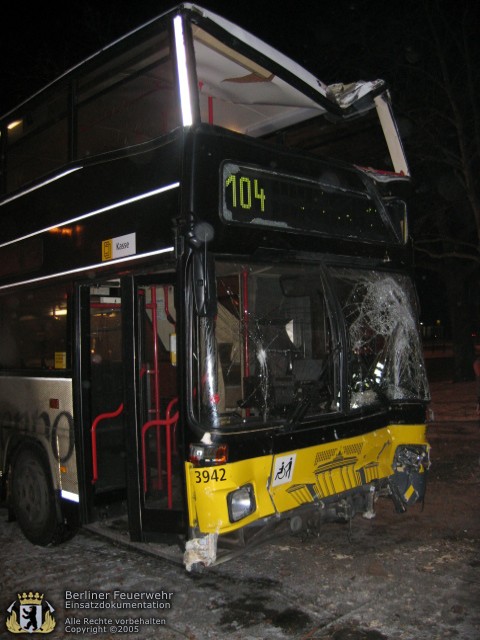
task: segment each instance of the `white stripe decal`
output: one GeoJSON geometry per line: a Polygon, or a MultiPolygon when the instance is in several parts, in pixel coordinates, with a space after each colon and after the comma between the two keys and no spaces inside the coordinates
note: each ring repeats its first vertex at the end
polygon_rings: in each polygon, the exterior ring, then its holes
{"type": "Polygon", "coordinates": [[[0,286],[0,290],[3,290],[18,286],[49,280],[51,279],[83,272],[107,267],[124,262],[136,260],[174,251],[174,247],[167,247],[165,248],[145,253],[100,263],[83,266],[78,268],[61,272],[57,272],[36,278],[29,279],[24,281],[11,283],[6,285],[0,286]]]}
{"type": "Polygon", "coordinates": [[[83,168],[82,166],[78,166],[65,171],[60,174],[56,175],[49,179],[39,184],[25,190],[15,195],[5,199],[1,203],[0,201],[0,206],[2,206],[21,197],[39,189],[66,176],[83,168]]]}
{"type": "Polygon", "coordinates": [[[79,495],[68,491],[62,490],[61,491],[61,496],[63,499],[78,503],[79,503],[79,495]]]}
{"type": "Polygon", "coordinates": [[[7,246],[49,231],[53,229],[57,229],[63,226],[77,222],[123,206],[148,198],[179,187],[180,183],[176,182],[158,188],[106,206],[61,222],[23,236],[7,242],[0,244],[0,248],[7,246]]]}
{"type": "Polygon", "coordinates": [[[187,59],[185,47],[185,43],[183,30],[182,17],[179,15],[174,18],[175,45],[176,49],[177,67],[180,90],[180,97],[183,126],[191,126],[193,122],[192,110],[189,83],[189,78],[187,66],[187,59]]]}

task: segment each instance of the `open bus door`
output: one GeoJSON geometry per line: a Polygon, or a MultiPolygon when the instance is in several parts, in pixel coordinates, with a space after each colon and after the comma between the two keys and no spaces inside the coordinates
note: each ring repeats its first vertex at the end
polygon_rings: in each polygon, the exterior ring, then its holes
{"type": "Polygon", "coordinates": [[[175,313],[173,276],[130,277],[86,287],[82,294],[84,310],[82,339],[82,382],[83,446],[85,483],[91,490],[86,492],[89,508],[86,520],[95,522],[97,528],[129,534],[132,541],[161,539],[165,533],[183,533],[183,498],[178,421],[178,406],[175,337],[175,313]]]}

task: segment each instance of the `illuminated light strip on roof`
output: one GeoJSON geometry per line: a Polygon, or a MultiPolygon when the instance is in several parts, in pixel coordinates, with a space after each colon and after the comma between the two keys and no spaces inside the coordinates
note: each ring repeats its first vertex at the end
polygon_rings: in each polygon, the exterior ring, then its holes
{"type": "Polygon", "coordinates": [[[50,280],[52,279],[84,272],[107,267],[121,263],[128,262],[166,253],[170,253],[174,251],[174,247],[172,246],[140,254],[134,255],[94,264],[87,265],[73,269],[61,272],[57,272],[43,276],[22,281],[0,286],[0,290],[3,290],[15,287],[50,280]]]}
{"type": "Polygon", "coordinates": [[[0,248],[4,247],[52,230],[98,215],[105,212],[125,206],[134,202],[142,200],[179,187],[180,183],[176,182],[171,184],[164,186],[158,188],[106,206],[59,223],[50,225],[50,226],[14,239],[1,244],[0,243],[0,248]]]}
{"type": "Polygon", "coordinates": [[[187,68],[187,62],[184,37],[182,20],[182,16],[175,16],[174,21],[175,45],[176,49],[177,67],[179,82],[183,126],[191,126],[193,122],[190,91],[187,68]]]}
{"type": "Polygon", "coordinates": [[[0,206],[2,206],[21,197],[37,190],[66,176],[83,168],[82,166],[78,166],[67,170],[49,179],[31,187],[32,188],[27,189],[0,202],[0,206]]]}

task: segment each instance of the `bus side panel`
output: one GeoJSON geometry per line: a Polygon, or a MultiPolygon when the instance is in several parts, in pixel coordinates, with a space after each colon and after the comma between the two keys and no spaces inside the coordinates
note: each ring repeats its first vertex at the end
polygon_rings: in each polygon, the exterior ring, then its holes
{"type": "Polygon", "coordinates": [[[63,498],[78,502],[78,486],[73,423],[72,392],[72,380],[67,378],[23,377],[9,376],[0,378],[0,442],[2,471],[5,473],[9,460],[18,448],[29,441],[35,440],[46,453],[49,463],[54,490],[63,498]]]}

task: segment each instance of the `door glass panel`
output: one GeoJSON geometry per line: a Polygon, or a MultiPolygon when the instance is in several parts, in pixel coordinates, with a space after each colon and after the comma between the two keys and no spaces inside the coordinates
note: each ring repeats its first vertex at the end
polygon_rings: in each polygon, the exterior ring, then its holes
{"type": "Polygon", "coordinates": [[[142,489],[145,508],[150,509],[169,509],[180,508],[182,504],[179,483],[177,417],[176,347],[174,289],[172,285],[156,284],[139,287],[138,291],[139,361],[139,373],[141,396],[141,428],[142,489]]]}
{"type": "Polygon", "coordinates": [[[90,287],[90,316],[91,410],[93,437],[93,477],[96,494],[115,491],[122,495],[126,488],[126,467],[123,425],[123,383],[121,299],[118,283],[113,282],[100,287],[90,287]]]}

